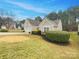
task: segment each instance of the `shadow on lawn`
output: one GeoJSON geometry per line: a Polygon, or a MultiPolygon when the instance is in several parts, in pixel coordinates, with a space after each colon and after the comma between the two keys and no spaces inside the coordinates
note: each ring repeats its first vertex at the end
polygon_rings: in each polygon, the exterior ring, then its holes
{"type": "Polygon", "coordinates": [[[42,36],[43,39],[48,42],[53,43],[57,45],[63,46],[67,46],[70,45],[70,42],[65,42],[61,43],[53,41],[52,41],[48,39],[44,36],[42,36]]]}

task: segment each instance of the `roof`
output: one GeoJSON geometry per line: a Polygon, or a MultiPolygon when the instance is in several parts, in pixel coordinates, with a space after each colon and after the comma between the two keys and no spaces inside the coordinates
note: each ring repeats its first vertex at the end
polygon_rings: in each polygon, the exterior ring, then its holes
{"type": "Polygon", "coordinates": [[[60,20],[54,20],[54,24],[57,25],[59,24],[60,20]]]}
{"type": "Polygon", "coordinates": [[[35,20],[29,20],[30,24],[34,26],[39,26],[40,22],[41,21],[35,20]]]}
{"type": "Polygon", "coordinates": [[[46,20],[50,23],[56,25],[58,25],[59,24],[61,20],[59,19],[55,20],[51,20],[47,18],[43,19],[46,20]]]}

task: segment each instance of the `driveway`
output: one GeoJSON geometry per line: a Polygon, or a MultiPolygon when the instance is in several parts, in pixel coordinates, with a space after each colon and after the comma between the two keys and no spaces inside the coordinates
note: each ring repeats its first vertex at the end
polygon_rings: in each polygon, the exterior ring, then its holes
{"type": "Polygon", "coordinates": [[[0,35],[26,35],[28,33],[22,32],[0,32],[0,35]]]}
{"type": "Polygon", "coordinates": [[[16,33],[10,32],[12,33],[6,32],[2,33],[0,33],[0,42],[4,42],[2,41],[7,42],[17,42],[24,41],[30,39],[26,33],[20,33],[14,32],[16,33]]]}

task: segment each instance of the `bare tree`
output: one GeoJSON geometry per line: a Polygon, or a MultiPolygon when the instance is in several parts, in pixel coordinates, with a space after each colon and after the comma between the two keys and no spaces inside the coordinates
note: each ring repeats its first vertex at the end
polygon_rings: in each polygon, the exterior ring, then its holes
{"type": "Polygon", "coordinates": [[[6,29],[9,29],[10,25],[14,22],[15,16],[12,11],[7,11],[3,9],[0,9],[0,26],[3,25],[4,25],[8,28],[6,29]]]}

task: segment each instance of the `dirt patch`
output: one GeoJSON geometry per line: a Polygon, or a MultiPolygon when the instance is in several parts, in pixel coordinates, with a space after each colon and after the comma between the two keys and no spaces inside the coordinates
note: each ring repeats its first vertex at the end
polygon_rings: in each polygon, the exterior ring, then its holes
{"type": "Polygon", "coordinates": [[[4,42],[2,41],[7,42],[18,42],[30,39],[29,37],[25,35],[26,36],[22,35],[10,35],[6,36],[0,36],[0,42],[4,42]]]}

